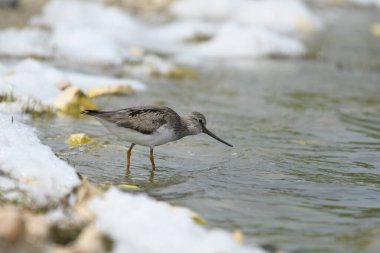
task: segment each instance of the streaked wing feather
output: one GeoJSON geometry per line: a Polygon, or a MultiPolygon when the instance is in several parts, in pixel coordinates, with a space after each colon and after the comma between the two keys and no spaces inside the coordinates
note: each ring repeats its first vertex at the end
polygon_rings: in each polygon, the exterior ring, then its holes
{"type": "Polygon", "coordinates": [[[170,117],[180,117],[171,109],[166,107],[160,106],[143,106],[141,107],[136,107],[119,110],[116,111],[102,112],[97,113],[95,116],[104,120],[114,123],[119,126],[135,130],[145,134],[151,134],[155,131],[161,126],[167,123],[170,117]]]}

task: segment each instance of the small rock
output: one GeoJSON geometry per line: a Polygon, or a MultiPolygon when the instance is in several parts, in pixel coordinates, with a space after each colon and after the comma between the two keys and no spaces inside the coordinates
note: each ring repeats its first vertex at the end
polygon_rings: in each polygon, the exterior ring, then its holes
{"type": "Polygon", "coordinates": [[[51,241],[59,245],[65,246],[69,245],[75,241],[78,237],[83,229],[85,225],[85,224],[71,220],[65,220],[67,221],[63,221],[55,223],[50,227],[49,234],[51,241]]]}
{"type": "Polygon", "coordinates": [[[76,190],[76,200],[74,206],[75,213],[78,218],[80,219],[89,220],[93,220],[95,219],[95,215],[90,210],[88,207],[88,202],[92,197],[97,196],[101,196],[103,192],[100,188],[90,184],[86,178],[83,178],[82,183],[76,190]]]}
{"type": "Polygon", "coordinates": [[[60,90],[64,90],[72,86],[72,84],[68,81],[63,81],[58,83],[57,82],[56,87],[59,88],[60,90]]]}
{"type": "Polygon", "coordinates": [[[176,67],[172,69],[165,75],[168,77],[168,78],[180,80],[185,79],[193,79],[193,80],[197,78],[197,72],[194,70],[189,68],[183,67],[176,67]]]}
{"type": "Polygon", "coordinates": [[[309,33],[315,31],[316,29],[314,22],[306,17],[299,17],[299,19],[297,21],[297,26],[298,30],[305,33],[309,33]]]}
{"type": "Polygon", "coordinates": [[[28,239],[28,240],[32,241],[39,240],[41,241],[47,238],[49,234],[50,224],[48,220],[43,217],[39,215],[35,215],[27,214],[25,215],[26,227],[26,235],[28,239]]]}
{"type": "Polygon", "coordinates": [[[196,33],[198,34],[196,34],[191,37],[185,39],[185,42],[192,43],[200,43],[208,41],[212,39],[212,35],[208,34],[196,33]]]}
{"type": "Polygon", "coordinates": [[[75,251],[75,252],[82,253],[104,253],[106,252],[105,248],[103,244],[103,235],[98,229],[93,226],[87,226],[81,233],[77,239],[74,243],[73,247],[75,251]]]}
{"type": "Polygon", "coordinates": [[[243,230],[238,230],[240,229],[236,230],[232,233],[233,238],[238,242],[241,243],[245,242],[244,241],[244,235],[242,231],[243,230]]]}
{"type": "Polygon", "coordinates": [[[103,2],[105,2],[109,4],[116,4],[124,8],[129,11],[146,17],[153,16],[164,11],[170,4],[174,0],[146,0],[142,1],[128,0],[103,0],[103,2]]]}
{"type": "Polygon", "coordinates": [[[76,252],[72,249],[69,247],[55,247],[46,252],[51,253],[78,253],[76,252]]]}
{"type": "Polygon", "coordinates": [[[203,225],[207,224],[207,220],[204,218],[198,215],[197,213],[193,212],[192,211],[191,217],[195,223],[200,224],[198,225],[203,225]]]}
{"type": "Polygon", "coordinates": [[[73,86],[67,88],[59,95],[54,104],[58,111],[62,112],[62,113],[74,116],[78,116],[80,115],[80,111],[87,109],[97,109],[97,107],[95,103],[78,88],[73,86]]]}
{"type": "Polygon", "coordinates": [[[143,48],[141,47],[130,47],[128,50],[129,53],[133,56],[137,58],[142,58],[144,56],[145,52],[143,48]]]}
{"type": "Polygon", "coordinates": [[[86,94],[87,96],[91,98],[96,97],[103,95],[111,95],[124,94],[128,94],[133,93],[133,90],[131,86],[127,85],[111,85],[113,86],[96,87],[89,90],[88,91],[86,94]]]}
{"type": "Polygon", "coordinates": [[[0,238],[4,239],[8,241],[14,242],[21,238],[23,236],[25,227],[24,221],[20,213],[16,208],[12,207],[3,207],[1,208],[0,209],[0,238]]]}

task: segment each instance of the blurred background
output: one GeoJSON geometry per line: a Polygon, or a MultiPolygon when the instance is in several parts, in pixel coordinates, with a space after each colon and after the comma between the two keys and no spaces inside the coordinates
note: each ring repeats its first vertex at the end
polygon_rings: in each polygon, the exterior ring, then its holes
{"type": "Polygon", "coordinates": [[[374,0],[108,0],[101,1],[61,0],[0,0],[0,110],[9,112],[37,128],[40,139],[91,181],[100,184],[135,184],[154,198],[190,208],[207,219],[207,226],[242,231],[247,244],[259,244],[292,252],[380,252],[380,1],[374,0]],[[146,149],[138,147],[133,158],[131,175],[124,175],[125,144],[118,143],[98,122],[78,117],[79,109],[94,107],[106,110],[123,108],[145,104],[163,104],[182,114],[192,111],[200,111],[206,115],[209,128],[236,147],[231,149],[205,136],[190,138],[155,148],[157,172],[152,175],[146,149]],[[69,136],[82,131],[96,142],[79,146],[66,141],[69,136]],[[65,94],[66,86],[79,87],[75,96],[65,94]],[[104,88],[95,87],[95,96],[88,92],[95,84],[104,88]]]}

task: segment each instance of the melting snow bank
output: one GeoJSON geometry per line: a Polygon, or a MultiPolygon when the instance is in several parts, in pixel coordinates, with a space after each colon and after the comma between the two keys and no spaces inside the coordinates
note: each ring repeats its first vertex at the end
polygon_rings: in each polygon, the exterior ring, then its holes
{"type": "Polygon", "coordinates": [[[308,9],[302,1],[298,0],[267,0],[263,1],[251,0],[179,0],[174,2],[170,9],[172,14],[181,19],[196,19],[222,21],[234,21],[237,23],[264,27],[270,30],[285,33],[292,33],[300,31],[310,31],[320,26],[320,22],[316,16],[308,9]]]}
{"type": "Polygon", "coordinates": [[[31,28],[29,29],[23,29],[19,30],[11,28],[6,30],[0,31],[0,54],[7,56],[16,56],[20,57],[25,56],[49,57],[51,53],[46,43],[49,38],[48,32],[38,29],[31,28]]]}
{"type": "Polygon", "coordinates": [[[74,169],[66,163],[55,156],[49,147],[43,145],[37,137],[33,128],[13,120],[10,115],[0,113],[0,172],[3,176],[0,176],[0,189],[5,191],[5,196],[10,198],[19,197],[19,191],[24,192],[34,201],[39,205],[45,205],[50,202],[54,202],[60,199],[67,194],[72,191],[73,187],[79,185],[80,181],[74,169]]]}
{"type": "Polygon", "coordinates": [[[146,89],[145,85],[137,80],[129,79],[123,79],[110,77],[85,74],[60,70],[46,65],[38,61],[29,59],[21,62],[14,66],[6,67],[0,65],[0,94],[12,94],[16,99],[16,101],[12,100],[7,103],[2,103],[2,109],[16,112],[20,112],[25,105],[29,104],[33,101],[44,106],[54,106],[57,99],[62,92],[57,85],[65,82],[77,87],[84,92],[89,92],[92,88],[115,86],[115,85],[128,87],[134,91],[141,91],[146,89]]]}
{"type": "Polygon", "coordinates": [[[227,58],[256,57],[271,54],[279,54],[293,56],[302,55],[305,51],[304,45],[298,37],[299,33],[312,31],[320,27],[320,21],[311,12],[301,0],[271,0],[267,1],[249,0],[184,0],[174,1],[167,11],[176,18],[170,22],[150,24],[145,23],[130,14],[115,7],[111,7],[98,2],[71,0],[51,0],[46,4],[41,15],[33,18],[30,22],[30,26],[21,31],[7,30],[0,33],[0,53],[8,55],[36,55],[78,62],[87,63],[120,65],[127,60],[143,59],[144,55],[135,55],[133,51],[136,47],[170,55],[177,59],[184,60],[188,59],[195,60],[227,58]],[[10,41],[16,41],[16,53],[11,46],[10,41]]]}
{"type": "Polygon", "coordinates": [[[115,188],[110,188],[103,198],[95,198],[88,204],[97,217],[96,225],[103,231],[110,235],[115,240],[114,253],[133,252],[156,253],[160,252],[207,253],[227,252],[264,253],[262,249],[255,249],[246,247],[234,241],[230,234],[220,230],[216,230],[210,231],[194,223],[191,217],[191,212],[187,209],[172,206],[163,202],[156,201],[144,195],[132,195],[123,193],[115,188]]]}
{"type": "Polygon", "coordinates": [[[9,115],[0,113],[0,205],[0,215],[2,247],[16,249],[12,252],[25,252],[25,247],[32,247],[34,252],[111,252],[105,245],[103,235],[109,237],[112,241],[113,247],[112,252],[119,253],[125,252],[146,253],[166,252],[171,253],[183,252],[216,253],[220,252],[249,253],[264,253],[262,249],[244,246],[234,240],[229,233],[219,230],[208,230],[196,224],[192,219],[193,213],[185,208],[174,207],[166,203],[155,200],[144,195],[137,195],[120,191],[115,188],[111,188],[104,193],[101,189],[85,181],[81,182],[73,168],[55,156],[49,147],[42,145],[32,128],[13,120],[9,115]],[[54,209],[42,215],[40,210],[38,215],[25,211],[31,206],[35,208],[39,206],[52,206],[48,204],[58,205],[58,209],[54,209]],[[13,199],[18,205],[9,204],[8,199],[13,199]],[[65,246],[59,245],[63,237],[65,246]],[[22,201],[26,196],[28,201],[22,201]],[[70,198],[65,197],[70,193],[70,198]]]}
{"type": "Polygon", "coordinates": [[[14,66],[8,67],[3,67],[2,71],[0,68],[0,92],[11,92],[16,96],[22,97],[27,96],[41,101],[46,104],[52,104],[55,98],[60,94],[60,90],[57,86],[58,83],[69,82],[86,92],[87,91],[92,88],[100,86],[107,86],[119,84],[129,85],[133,90],[142,91],[146,89],[146,86],[142,83],[136,80],[130,79],[124,79],[102,76],[85,74],[60,70],[49,66],[35,60],[28,59],[21,62],[14,66]]]}

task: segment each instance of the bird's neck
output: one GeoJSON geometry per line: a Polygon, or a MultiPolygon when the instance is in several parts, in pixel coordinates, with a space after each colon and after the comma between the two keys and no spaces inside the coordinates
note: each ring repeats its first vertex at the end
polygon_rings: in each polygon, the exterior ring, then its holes
{"type": "Polygon", "coordinates": [[[183,116],[182,118],[181,116],[181,138],[190,135],[195,135],[199,133],[196,129],[196,128],[193,124],[191,119],[187,116],[183,116]]]}

